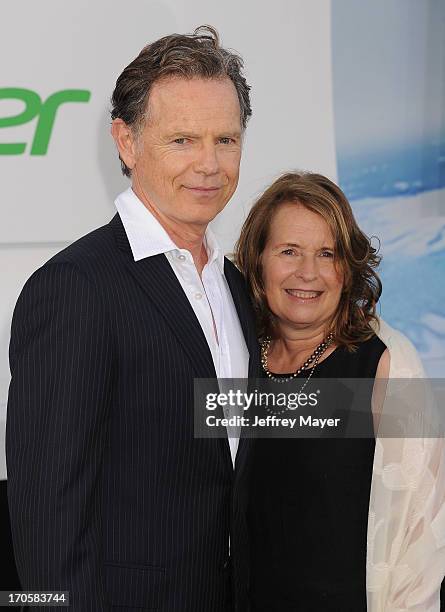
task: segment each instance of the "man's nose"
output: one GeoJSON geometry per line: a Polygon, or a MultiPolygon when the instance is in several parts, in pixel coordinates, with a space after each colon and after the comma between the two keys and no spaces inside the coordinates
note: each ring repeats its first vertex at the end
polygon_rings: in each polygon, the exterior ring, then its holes
{"type": "Polygon", "coordinates": [[[219,169],[219,163],[216,145],[208,143],[209,144],[204,144],[200,147],[194,166],[196,172],[208,175],[214,174],[218,173],[219,169]]]}
{"type": "Polygon", "coordinates": [[[299,278],[306,282],[308,282],[316,279],[319,273],[318,268],[318,261],[316,256],[310,255],[302,255],[298,260],[295,271],[295,275],[299,278]]]}

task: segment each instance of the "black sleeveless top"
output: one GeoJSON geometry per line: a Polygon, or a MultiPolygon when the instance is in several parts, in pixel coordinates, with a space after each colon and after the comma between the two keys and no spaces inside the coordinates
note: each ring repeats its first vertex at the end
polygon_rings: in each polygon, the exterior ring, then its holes
{"type": "MultiPolygon", "coordinates": [[[[366,561],[368,512],[375,442],[373,438],[351,439],[301,439],[260,439],[255,441],[252,463],[249,516],[251,551],[251,612],[366,612],[366,561]]],[[[350,353],[340,346],[316,367],[312,378],[375,378],[378,362],[386,346],[375,336],[360,345],[355,353],[350,353]]]]}

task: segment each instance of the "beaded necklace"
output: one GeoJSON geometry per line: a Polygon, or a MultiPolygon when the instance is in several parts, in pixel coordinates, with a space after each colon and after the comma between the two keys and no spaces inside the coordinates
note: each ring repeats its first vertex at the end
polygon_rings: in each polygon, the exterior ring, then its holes
{"type": "Polygon", "coordinates": [[[332,343],[334,337],[331,331],[326,338],[319,344],[311,355],[290,377],[284,378],[274,376],[268,368],[268,358],[267,356],[271,341],[271,337],[270,336],[264,339],[261,344],[261,362],[264,371],[269,378],[277,382],[288,382],[296,377],[313,363],[308,379],[310,378],[319,361],[319,360],[322,355],[332,343]]]}

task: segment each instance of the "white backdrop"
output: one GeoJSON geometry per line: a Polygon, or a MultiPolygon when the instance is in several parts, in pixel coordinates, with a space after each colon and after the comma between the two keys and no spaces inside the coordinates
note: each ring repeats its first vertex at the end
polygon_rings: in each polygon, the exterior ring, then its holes
{"type": "Polygon", "coordinates": [[[90,102],[64,104],[58,108],[47,155],[30,155],[38,117],[22,125],[3,128],[1,118],[21,114],[25,105],[18,100],[0,99],[0,143],[28,143],[22,155],[0,155],[2,223],[0,227],[0,260],[2,299],[0,303],[0,478],[6,478],[4,451],[4,434],[9,371],[7,354],[11,316],[15,301],[27,277],[46,260],[68,243],[109,220],[114,213],[113,200],[129,183],[120,173],[120,167],[109,132],[109,100],[117,76],[148,42],[172,32],[191,32],[196,26],[207,23],[217,27],[224,45],[238,51],[244,58],[247,78],[252,87],[253,116],[248,126],[239,187],[231,202],[214,224],[225,251],[231,251],[242,222],[255,196],[281,171],[298,168],[316,170],[336,180],[331,71],[331,4],[329,0],[276,0],[272,3],[206,0],[167,0],[162,2],[131,0],[125,3],[125,13],[116,3],[80,0],[74,3],[43,0],[37,3],[10,3],[2,9],[0,88],[20,88],[34,90],[43,101],[57,91],[69,89],[90,90],[90,102]]]}

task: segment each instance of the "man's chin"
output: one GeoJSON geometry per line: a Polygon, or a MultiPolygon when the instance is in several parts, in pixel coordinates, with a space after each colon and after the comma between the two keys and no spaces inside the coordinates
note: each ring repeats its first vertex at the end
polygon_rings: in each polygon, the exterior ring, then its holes
{"type": "Polygon", "coordinates": [[[186,220],[184,220],[184,222],[190,225],[197,226],[199,226],[205,229],[210,223],[214,220],[218,213],[214,213],[216,214],[212,216],[195,216],[190,218],[186,220]]]}
{"type": "Polygon", "coordinates": [[[189,206],[185,211],[184,217],[184,221],[193,224],[208,225],[224,208],[226,204],[217,206],[207,203],[207,205],[203,203],[194,203],[189,206]]]}

